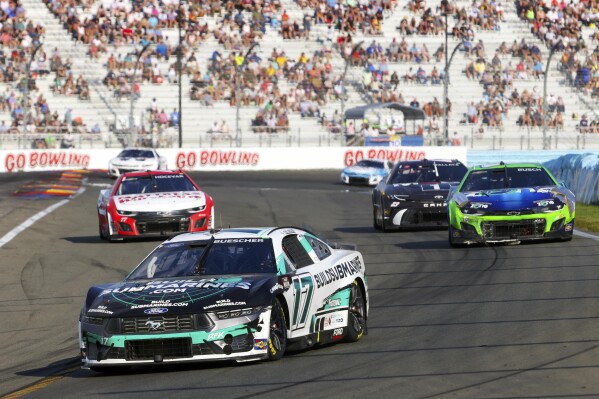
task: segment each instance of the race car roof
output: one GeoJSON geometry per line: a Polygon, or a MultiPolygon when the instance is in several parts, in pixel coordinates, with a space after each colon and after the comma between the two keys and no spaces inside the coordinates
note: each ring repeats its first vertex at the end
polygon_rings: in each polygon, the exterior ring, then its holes
{"type": "Polygon", "coordinates": [[[472,167],[471,170],[497,169],[506,168],[513,168],[520,167],[518,168],[527,167],[544,168],[542,164],[536,163],[514,163],[506,164],[502,163],[494,165],[480,165],[472,167]]]}
{"type": "Polygon", "coordinates": [[[125,177],[137,177],[141,176],[158,175],[163,175],[168,174],[172,175],[179,174],[184,174],[184,172],[179,170],[175,171],[163,170],[139,170],[141,171],[137,171],[127,172],[122,175],[125,177]]]}
{"type": "Polygon", "coordinates": [[[276,228],[270,227],[268,228],[233,228],[221,230],[217,230],[213,232],[208,231],[193,233],[185,233],[174,236],[168,242],[180,242],[193,241],[205,239],[209,240],[213,235],[215,239],[228,239],[251,238],[263,238],[276,228]]]}

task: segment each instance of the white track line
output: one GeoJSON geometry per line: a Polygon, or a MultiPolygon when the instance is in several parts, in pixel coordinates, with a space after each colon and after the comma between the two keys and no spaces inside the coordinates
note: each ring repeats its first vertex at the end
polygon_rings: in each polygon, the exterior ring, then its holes
{"type": "Polygon", "coordinates": [[[574,230],[574,234],[577,235],[597,241],[599,241],[599,236],[587,233],[582,231],[576,230],[574,230]]]}
{"type": "Polygon", "coordinates": [[[0,240],[0,248],[7,244],[19,234],[31,226],[36,222],[56,209],[68,203],[71,199],[75,198],[80,195],[85,191],[85,187],[81,187],[72,197],[68,199],[64,199],[54,204],[32,216],[16,227],[4,235],[0,240]]]}

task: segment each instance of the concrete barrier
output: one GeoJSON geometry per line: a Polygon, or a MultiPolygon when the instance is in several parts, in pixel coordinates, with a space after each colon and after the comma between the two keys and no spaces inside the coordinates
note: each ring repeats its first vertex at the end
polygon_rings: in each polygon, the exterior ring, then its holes
{"type": "MultiPolygon", "coordinates": [[[[457,159],[467,164],[467,151],[465,147],[292,147],[270,148],[228,148],[224,149],[202,148],[172,149],[158,149],[159,154],[167,159],[167,168],[175,169],[211,171],[244,170],[298,170],[321,169],[341,169],[363,159],[383,159],[395,162],[408,160],[433,159],[457,159]]],[[[0,150],[0,173],[77,169],[107,169],[109,160],[118,155],[121,149],[55,150],[0,150]]]]}

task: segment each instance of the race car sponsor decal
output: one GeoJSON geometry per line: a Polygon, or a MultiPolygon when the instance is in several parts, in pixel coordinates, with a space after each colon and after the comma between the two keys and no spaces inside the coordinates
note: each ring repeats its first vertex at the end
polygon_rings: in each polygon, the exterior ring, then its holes
{"type": "Polygon", "coordinates": [[[161,175],[153,175],[153,178],[156,179],[185,179],[185,177],[186,176],[182,175],[165,174],[161,175]]]}
{"type": "Polygon", "coordinates": [[[342,328],[336,328],[333,330],[332,339],[340,339],[343,337],[343,333],[344,329],[342,328]]]}
{"type": "Polygon", "coordinates": [[[528,167],[526,168],[517,168],[517,171],[520,172],[539,172],[543,170],[540,168],[528,167]]]}
{"type": "MultiPolygon", "coordinates": [[[[166,313],[162,311],[162,310],[169,306],[172,307],[185,307],[189,304],[185,302],[172,302],[169,300],[154,300],[149,303],[145,304],[139,304],[131,306],[131,310],[132,309],[153,308],[151,309],[147,309],[151,312],[144,311],[144,313],[151,314],[155,314],[166,313]]],[[[168,311],[168,309],[165,310],[168,311]]]]}
{"type": "Polygon", "coordinates": [[[247,303],[242,301],[234,302],[229,299],[224,299],[222,300],[217,300],[216,303],[212,304],[213,305],[204,306],[203,309],[210,309],[218,307],[229,306],[245,306],[246,304],[247,303]]]}
{"type": "Polygon", "coordinates": [[[230,288],[251,289],[251,282],[236,282],[220,281],[217,279],[202,279],[200,280],[187,280],[161,281],[149,282],[144,285],[110,289],[103,290],[101,294],[102,295],[113,293],[126,293],[145,292],[149,291],[153,294],[170,293],[178,293],[185,292],[189,288],[216,289],[230,288]]]}
{"type": "Polygon", "coordinates": [[[353,275],[358,274],[362,268],[361,261],[357,255],[355,258],[349,261],[343,262],[315,275],[314,278],[316,282],[317,288],[319,288],[346,277],[353,275]]]}
{"type": "Polygon", "coordinates": [[[127,203],[132,202],[165,198],[193,199],[197,199],[200,200],[204,198],[204,195],[200,192],[164,192],[162,193],[154,193],[142,194],[128,195],[116,196],[115,199],[119,204],[123,204],[127,203]]]}
{"type": "Polygon", "coordinates": [[[267,339],[254,339],[254,350],[262,351],[266,351],[267,349],[267,339]]]}
{"type": "Polygon", "coordinates": [[[219,331],[217,332],[208,333],[207,340],[221,340],[223,339],[225,335],[225,331],[219,331]]]}
{"type": "Polygon", "coordinates": [[[343,327],[346,325],[346,317],[347,311],[338,311],[322,315],[316,317],[314,324],[314,332],[319,331],[328,330],[336,328],[343,327]]]}
{"type": "Polygon", "coordinates": [[[89,308],[88,313],[94,313],[111,314],[109,315],[113,314],[113,311],[107,310],[109,309],[105,306],[101,305],[96,308],[90,309],[89,308]]]}
{"type": "Polygon", "coordinates": [[[424,203],[422,204],[424,208],[434,208],[445,207],[448,205],[444,202],[442,203],[440,202],[438,203],[424,203]]]}
{"type": "Polygon", "coordinates": [[[264,242],[264,239],[260,238],[241,238],[239,239],[216,239],[215,238],[214,243],[259,243],[264,242]]]}
{"type": "Polygon", "coordinates": [[[154,314],[160,314],[168,312],[168,308],[152,308],[144,310],[144,313],[147,314],[153,315],[154,314]]]}
{"type": "Polygon", "coordinates": [[[341,306],[341,299],[337,298],[336,299],[328,298],[326,299],[324,304],[329,307],[336,307],[341,306]]]}
{"type": "Polygon", "coordinates": [[[540,207],[548,206],[549,205],[553,205],[555,204],[554,200],[547,199],[549,200],[541,200],[533,201],[534,204],[540,207]]]}

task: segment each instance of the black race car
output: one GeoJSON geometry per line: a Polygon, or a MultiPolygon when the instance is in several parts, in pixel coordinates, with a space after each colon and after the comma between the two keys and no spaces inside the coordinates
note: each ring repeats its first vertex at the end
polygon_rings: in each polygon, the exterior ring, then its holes
{"type": "Polygon", "coordinates": [[[406,227],[426,227],[447,226],[447,210],[446,201],[450,188],[458,185],[467,171],[467,167],[458,160],[425,160],[400,162],[395,165],[386,179],[380,182],[373,190],[372,198],[373,208],[373,223],[375,229],[384,231],[406,227]]]}

